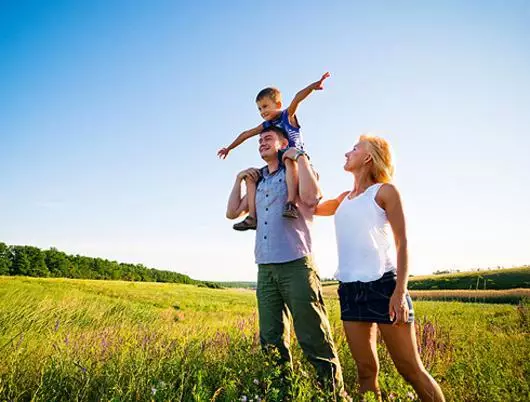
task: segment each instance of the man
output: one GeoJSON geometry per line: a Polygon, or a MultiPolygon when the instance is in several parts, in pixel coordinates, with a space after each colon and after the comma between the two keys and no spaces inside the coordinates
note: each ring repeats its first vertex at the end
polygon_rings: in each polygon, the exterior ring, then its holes
{"type": "Polygon", "coordinates": [[[238,174],[228,201],[226,217],[233,220],[248,212],[248,197],[241,194],[241,181],[257,181],[256,202],[257,223],[255,254],[258,269],[257,296],[261,345],[265,348],[272,345],[278,349],[282,362],[291,364],[291,355],[289,349],[289,318],[292,314],[296,336],[305,355],[314,366],[321,382],[327,388],[332,388],[337,395],[343,392],[343,383],[340,365],[335,349],[321,292],[320,280],[312,256],[312,245],[310,228],[314,210],[320,199],[320,191],[315,174],[306,155],[292,148],[285,152],[284,157],[297,162],[299,181],[297,202],[300,215],[297,219],[286,219],[281,215],[287,198],[286,169],[278,159],[278,151],[287,146],[288,142],[283,131],[273,126],[260,133],[259,144],[260,157],[268,164],[262,169],[246,169],[238,174]]]}

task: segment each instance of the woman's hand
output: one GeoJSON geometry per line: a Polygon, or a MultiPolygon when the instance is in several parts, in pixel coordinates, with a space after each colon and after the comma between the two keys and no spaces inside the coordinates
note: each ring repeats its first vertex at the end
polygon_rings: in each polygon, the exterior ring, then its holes
{"type": "Polygon", "coordinates": [[[409,307],[406,298],[406,291],[403,291],[396,289],[392,295],[390,299],[389,308],[389,312],[390,318],[393,322],[393,325],[403,324],[407,322],[409,317],[409,307]]]}

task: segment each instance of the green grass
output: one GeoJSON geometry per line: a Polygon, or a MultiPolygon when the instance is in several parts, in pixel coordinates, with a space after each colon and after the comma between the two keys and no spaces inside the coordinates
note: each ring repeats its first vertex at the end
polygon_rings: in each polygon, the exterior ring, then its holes
{"type": "MultiPolygon", "coordinates": [[[[280,400],[287,391],[295,401],[330,400],[315,386],[312,368],[304,359],[298,346],[293,340],[294,372],[289,386],[283,385],[281,374],[271,358],[260,352],[255,309],[255,293],[249,290],[233,289],[218,290],[186,285],[77,280],[0,277],[0,400],[24,401],[99,400],[237,401],[244,397],[272,401],[280,400]]],[[[529,380],[530,369],[529,316],[526,306],[494,305],[470,303],[418,301],[415,305],[418,334],[423,361],[431,373],[440,383],[449,401],[525,401],[530,399],[529,380]]],[[[348,391],[355,396],[355,368],[342,331],[337,300],[327,297],[326,302],[348,391]]],[[[378,344],[381,366],[380,382],[385,398],[406,401],[411,389],[397,374],[384,347],[378,344]]]]}

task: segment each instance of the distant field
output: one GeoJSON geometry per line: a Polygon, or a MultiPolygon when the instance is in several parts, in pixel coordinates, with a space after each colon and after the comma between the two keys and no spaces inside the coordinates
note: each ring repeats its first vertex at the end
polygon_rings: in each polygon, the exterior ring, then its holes
{"type": "MultiPolygon", "coordinates": [[[[480,303],[494,303],[517,304],[525,300],[530,300],[530,289],[510,289],[506,290],[409,290],[413,300],[453,301],[480,303]]],[[[323,287],[323,293],[328,297],[333,298],[337,298],[337,290],[338,284],[323,287]]]]}
{"type": "Polygon", "coordinates": [[[254,281],[234,281],[230,282],[214,282],[216,283],[223,287],[230,288],[236,288],[251,289],[256,287],[256,282],[254,281]]]}
{"type": "MultiPolygon", "coordinates": [[[[269,358],[260,351],[255,308],[255,291],[239,289],[210,289],[189,285],[133,282],[0,277],[0,401],[227,401],[279,401],[289,392],[293,401],[328,401],[331,397],[322,393],[315,384],[311,366],[304,360],[300,349],[293,339],[294,373],[289,387],[282,385],[279,371],[269,358]]],[[[530,401],[530,316],[527,305],[519,306],[448,302],[416,301],[417,333],[421,357],[430,372],[440,383],[448,401],[530,401]]],[[[326,304],[348,391],[356,397],[356,381],[355,368],[343,333],[336,297],[326,297],[326,304]]],[[[411,388],[398,375],[385,348],[379,343],[381,389],[385,400],[405,401],[416,400],[411,388]]]]}
{"type": "Polygon", "coordinates": [[[466,272],[451,274],[422,276],[418,276],[410,278],[409,283],[409,290],[416,290],[469,289],[496,290],[520,288],[530,288],[530,265],[525,267],[505,269],[487,270],[472,272],[466,272]]]}
{"type": "MultiPolygon", "coordinates": [[[[498,290],[524,288],[530,288],[530,266],[524,266],[524,267],[466,272],[438,275],[414,276],[409,278],[409,290],[442,290],[446,289],[477,290],[498,290]]],[[[337,281],[329,281],[323,284],[325,287],[336,285],[337,281]]]]}

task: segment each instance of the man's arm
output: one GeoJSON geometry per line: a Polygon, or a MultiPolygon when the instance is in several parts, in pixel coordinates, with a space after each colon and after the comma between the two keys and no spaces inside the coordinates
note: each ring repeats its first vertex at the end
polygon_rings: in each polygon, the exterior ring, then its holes
{"type": "Polygon", "coordinates": [[[259,176],[259,169],[250,168],[245,170],[244,170],[237,175],[235,182],[229,197],[227,205],[226,216],[229,219],[235,219],[248,212],[248,200],[246,195],[242,196],[241,191],[241,182],[248,176],[252,180],[258,180],[259,176]]]}
{"type": "Polygon", "coordinates": [[[323,81],[330,77],[330,73],[326,71],[326,73],[322,75],[321,79],[312,83],[305,88],[298,92],[295,96],[287,110],[288,112],[289,120],[291,124],[296,123],[294,120],[294,116],[300,103],[308,97],[313,91],[318,90],[323,90],[323,81]]]}
{"type": "Polygon", "coordinates": [[[227,147],[220,149],[217,154],[219,158],[225,159],[230,151],[238,146],[248,139],[259,134],[263,129],[263,125],[261,124],[253,128],[245,131],[244,131],[227,147]]]}

